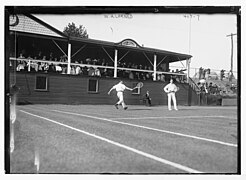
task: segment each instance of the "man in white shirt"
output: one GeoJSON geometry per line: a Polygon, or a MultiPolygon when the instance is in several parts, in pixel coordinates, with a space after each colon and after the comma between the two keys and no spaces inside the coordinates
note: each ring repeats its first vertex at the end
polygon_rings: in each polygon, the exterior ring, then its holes
{"type": "Polygon", "coordinates": [[[118,105],[122,104],[120,105],[122,105],[124,110],[128,109],[127,108],[127,107],[124,101],[123,93],[125,89],[132,91],[133,89],[126,87],[123,83],[123,81],[120,81],[119,83],[115,85],[109,90],[108,95],[109,95],[112,90],[115,89],[117,92],[117,96],[119,99],[119,100],[115,105],[116,109],[118,109],[118,105]]]}
{"type": "Polygon", "coordinates": [[[172,110],[171,105],[171,99],[173,102],[175,111],[176,110],[178,110],[177,107],[175,93],[176,93],[178,89],[176,85],[173,83],[173,79],[171,79],[169,84],[168,84],[164,87],[164,91],[167,93],[168,99],[168,109],[171,110],[172,110]]]}

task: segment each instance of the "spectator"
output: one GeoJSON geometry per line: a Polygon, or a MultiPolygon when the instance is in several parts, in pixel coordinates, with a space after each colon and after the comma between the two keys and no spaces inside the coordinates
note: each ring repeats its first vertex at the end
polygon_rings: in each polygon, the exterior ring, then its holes
{"type": "Polygon", "coordinates": [[[233,75],[232,70],[230,70],[229,73],[229,81],[232,81],[233,75]]]}
{"type": "Polygon", "coordinates": [[[53,63],[52,63],[50,64],[49,65],[48,72],[56,72],[56,71],[55,67],[53,63]]]}
{"type": "Polygon", "coordinates": [[[77,65],[75,70],[75,74],[78,75],[82,73],[81,68],[79,65],[77,65]]]}
{"type": "Polygon", "coordinates": [[[220,73],[220,79],[222,82],[225,75],[224,72],[226,71],[222,69],[220,73]]]}
{"type": "Polygon", "coordinates": [[[58,64],[56,64],[55,68],[56,72],[57,72],[61,73],[62,71],[62,69],[60,65],[58,64]]]}
{"type": "Polygon", "coordinates": [[[93,67],[90,67],[88,71],[88,75],[90,76],[94,76],[95,75],[95,71],[93,67]]]}
{"type": "Polygon", "coordinates": [[[22,59],[26,59],[25,58],[21,52],[18,58],[22,59]]]}
{"type": "Polygon", "coordinates": [[[161,81],[165,82],[165,76],[162,72],[160,79],[161,81]]]}
{"type": "Polygon", "coordinates": [[[54,57],[53,56],[53,52],[50,52],[49,56],[49,60],[52,61],[53,61],[54,57]]]}
{"type": "Polygon", "coordinates": [[[212,94],[213,94],[213,84],[214,83],[210,82],[208,88],[209,93],[212,94]]]}
{"type": "Polygon", "coordinates": [[[100,77],[101,77],[101,74],[99,69],[97,68],[95,68],[95,70],[94,75],[100,77]]]}
{"type": "Polygon", "coordinates": [[[201,66],[199,69],[199,79],[200,79],[204,78],[202,76],[203,72],[203,68],[201,66]]]}
{"type": "Polygon", "coordinates": [[[93,59],[92,61],[93,65],[96,65],[97,63],[97,59],[93,59]]]}
{"type": "Polygon", "coordinates": [[[71,66],[70,70],[70,74],[75,75],[76,74],[75,67],[73,66],[71,66]]]}
{"type": "Polygon", "coordinates": [[[62,65],[62,74],[66,74],[67,72],[67,66],[66,65],[62,65]]]}
{"type": "Polygon", "coordinates": [[[87,66],[83,66],[85,67],[82,67],[82,71],[83,75],[87,75],[86,76],[88,75],[88,71],[89,71],[87,66]]]}
{"type": "Polygon", "coordinates": [[[18,65],[16,68],[16,71],[23,71],[27,68],[25,68],[26,65],[24,61],[17,61],[18,65]]]}
{"type": "Polygon", "coordinates": [[[130,71],[129,75],[129,79],[134,79],[134,75],[132,71],[130,71]]]}
{"type": "Polygon", "coordinates": [[[43,56],[42,51],[39,51],[37,58],[38,60],[42,60],[43,56]]]}

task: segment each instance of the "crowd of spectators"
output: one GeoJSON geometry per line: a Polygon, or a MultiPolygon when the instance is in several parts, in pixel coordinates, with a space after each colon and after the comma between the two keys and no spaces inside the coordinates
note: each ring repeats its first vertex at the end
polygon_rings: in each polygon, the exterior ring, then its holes
{"type": "Polygon", "coordinates": [[[199,78],[198,76],[199,80],[202,79],[209,79],[210,71],[212,71],[208,68],[209,69],[205,69],[201,67],[199,69],[199,78]]]}
{"type": "Polygon", "coordinates": [[[221,71],[217,74],[214,72],[211,73],[211,69],[208,69],[210,68],[205,69],[201,67],[200,66],[198,74],[198,78],[199,80],[201,79],[205,79],[207,80],[212,79],[219,80],[224,81],[222,80],[229,79],[231,81],[234,77],[232,72],[231,70],[229,71],[223,70],[225,69],[219,70],[221,71]],[[214,73],[216,74],[211,74],[214,73]]]}
{"type": "Polygon", "coordinates": [[[212,94],[214,95],[219,94],[221,93],[221,89],[219,85],[218,87],[218,85],[214,83],[214,85],[211,81],[209,84],[207,82],[203,83],[202,82],[198,82],[197,84],[201,93],[212,94]]]}
{"type": "Polygon", "coordinates": [[[220,86],[215,83],[211,82],[207,83],[208,82],[198,82],[197,84],[201,93],[203,93],[211,95],[220,95],[230,93],[234,93],[234,95],[237,91],[237,87],[236,84],[230,84],[232,85],[227,84],[226,87],[224,87],[220,86]]]}
{"type": "MultiPolygon", "coordinates": [[[[67,56],[64,55],[59,58],[54,57],[52,52],[47,56],[40,51],[37,56],[33,56],[29,55],[25,57],[21,52],[18,58],[24,60],[16,60],[16,71],[37,72],[56,73],[63,74],[67,74],[67,65],[68,59],[67,61],[67,56]],[[42,61],[34,61],[32,60],[44,60],[42,61]]],[[[113,61],[107,61],[104,59],[95,59],[87,58],[84,60],[78,60],[71,63],[70,70],[70,75],[84,75],[88,76],[109,77],[114,77],[114,71],[113,67],[114,65],[113,61]]],[[[151,66],[144,65],[132,63],[123,62],[119,61],[118,64],[117,76],[121,78],[135,79],[142,80],[153,80],[153,67],[151,66]],[[129,69],[137,69],[135,71],[129,69]],[[126,69],[120,69],[122,68],[128,68],[126,69]],[[144,70],[142,71],[136,71],[138,70],[144,70]]],[[[186,80],[185,76],[183,71],[176,69],[176,71],[172,70],[172,71],[168,70],[168,72],[175,73],[177,74],[170,74],[160,73],[160,72],[156,74],[156,81],[168,81],[172,78],[178,82],[185,82],[186,80]]],[[[163,66],[159,66],[157,70],[160,71],[164,71],[163,66]]],[[[13,62],[9,62],[12,69],[13,67],[13,62]]]]}

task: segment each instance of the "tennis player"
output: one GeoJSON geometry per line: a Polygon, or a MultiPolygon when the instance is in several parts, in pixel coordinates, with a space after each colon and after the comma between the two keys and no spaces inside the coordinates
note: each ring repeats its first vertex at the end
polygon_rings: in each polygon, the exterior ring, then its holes
{"type": "Polygon", "coordinates": [[[176,98],[175,94],[178,90],[177,86],[173,83],[173,79],[171,79],[169,84],[168,84],[164,87],[164,91],[167,93],[168,99],[168,110],[172,110],[171,105],[171,100],[173,101],[174,109],[177,110],[176,98]]]}
{"type": "Polygon", "coordinates": [[[123,81],[120,81],[119,83],[115,85],[109,90],[108,95],[112,92],[111,91],[115,89],[117,93],[117,96],[119,100],[115,105],[116,109],[118,109],[118,105],[120,105],[120,103],[125,111],[127,108],[128,108],[125,103],[124,100],[123,93],[125,89],[132,91],[134,89],[132,89],[128,87],[123,84],[123,81]]]}

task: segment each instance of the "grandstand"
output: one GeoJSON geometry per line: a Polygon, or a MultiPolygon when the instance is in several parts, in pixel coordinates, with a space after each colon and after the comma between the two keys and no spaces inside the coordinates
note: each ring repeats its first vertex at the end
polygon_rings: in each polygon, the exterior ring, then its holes
{"type": "Polygon", "coordinates": [[[145,87],[125,95],[129,104],[140,104],[143,95],[147,90],[151,93],[153,105],[161,105],[166,104],[166,96],[163,92],[163,87],[168,83],[171,77],[175,80],[180,89],[177,95],[178,101],[180,105],[194,105],[198,104],[198,97],[195,89],[191,88],[193,83],[184,71],[189,71],[186,69],[181,69],[175,72],[171,72],[169,68],[171,63],[179,61],[185,61],[188,63],[192,56],[185,54],[140,46],[137,42],[132,39],[125,39],[117,43],[98,40],[73,37],[69,37],[53,27],[30,14],[20,14],[16,15],[10,15],[10,24],[9,28],[10,34],[10,55],[9,59],[11,78],[16,78],[16,83],[20,90],[17,104],[33,104],[37,103],[46,104],[60,103],[65,104],[112,104],[115,100],[107,95],[108,88],[121,79],[123,79],[126,85],[133,88],[137,82],[142,81],[145,87]],[[14,19],[18,19],[18,24],[15,24],[14,19]]]}

